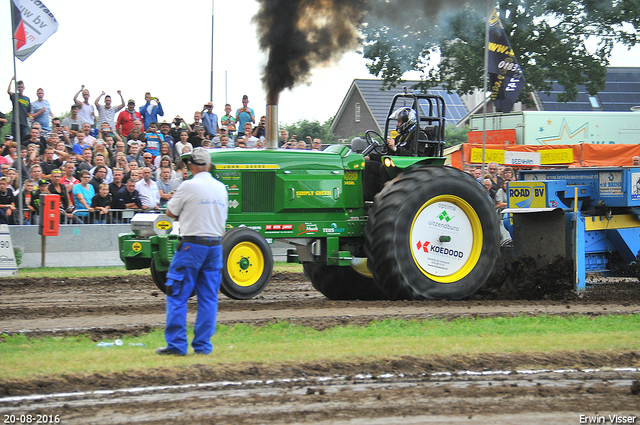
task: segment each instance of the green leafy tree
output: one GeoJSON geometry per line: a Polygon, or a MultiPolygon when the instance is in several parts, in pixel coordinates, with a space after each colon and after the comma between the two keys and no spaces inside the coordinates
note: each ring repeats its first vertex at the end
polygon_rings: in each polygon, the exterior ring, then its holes
{"type": "Polygon", "coordinates": [[[13,114],[12,112],[9,112],[5,113],[5,119],[7,119],[8,123],[3,126],[0,130],[0,140],[3,144],[4,143],[5,137],[6,134],[10,134],[11,132],[13,121],[13,114]]]}
{"type": "Polygon", "coordinates": [[[331,132],[330,128],[333,117],[322,123],[316,120],[305,120],[307,119],[300,120],[292,124],[286,124],[280,127],[288,130],[290,137],[295,135],[298,140],[304,140],[309,135],[312,139],[316,138],[320,138],[324,144],[336,143],[336,136],[331,132]]]}
{"type": "Polygon", "coordinates": [[[458,145],[463,143],[467,143],[468,139],[469,126],[468,125],[462,128],[459,128],[453,125],[447,125],[445,128],[445,139],[446,143],[445,147],[450,147],[458,145]]]}
{"type": "MultiPolygon", "coordinates": [[[[498,4],[500,17],[528,84],[520,96],[520,100],[527,100],[532,90],[548,92],[552,89],[551,81],[556,81],[565,88],[559,96],[561,102],[576,100],[579,85],[584,85],[591,95],[604,88],[606,70],[614,43],[632,47],[638,42],[637,30],[640,26],[640,1],[636,0],[500,0],[498,4]],[[598,43],[594,51],[588,51],[587,40],[594,40],[598,43]]],[[[411,70],[422,71],[422,80],[418,88],[426,89],[437,86],[466,95],[483,87],[485,30],[487,15],[486,1],[469,1],[450,11],[440,10],[436,19],[423,0],[405,0],[404,7],[414,13],[398,16],[380,4],[368,14],[362,27],[365,40],[363,56],[372,61],[368,66],[371,74],[382,78],[388,88],[399,84],[404,73],[411,70]],[[435,54],[439,54],[439,63],[434,63],[435,54]]],[[[396,8],[396,2],[386,2],[388,9],[396,8]]]]}

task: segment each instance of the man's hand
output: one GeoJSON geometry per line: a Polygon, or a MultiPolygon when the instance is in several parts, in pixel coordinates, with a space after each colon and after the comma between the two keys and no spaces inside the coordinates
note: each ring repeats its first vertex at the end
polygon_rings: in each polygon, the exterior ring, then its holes
{"type": "Polygon", "coordinates": [[[395,140],[393,138],[389,138],[387,141],[388,144],[391,149],[391,150],[395,151],[395,140]]]}

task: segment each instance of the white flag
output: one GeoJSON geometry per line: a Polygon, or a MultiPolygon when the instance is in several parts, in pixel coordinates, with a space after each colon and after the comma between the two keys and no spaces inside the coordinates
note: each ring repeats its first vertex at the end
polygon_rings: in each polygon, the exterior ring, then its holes
{"type": "Polygon", "coordinates": [[[20,0],[12,0],[12,10],[13,36],[15,48],[15,54],[17,58],[23,61],[27,58],[54,33],[57,31],[58,23],[50,10],[40,0],[29,0],[21,2],[20,0]]]}

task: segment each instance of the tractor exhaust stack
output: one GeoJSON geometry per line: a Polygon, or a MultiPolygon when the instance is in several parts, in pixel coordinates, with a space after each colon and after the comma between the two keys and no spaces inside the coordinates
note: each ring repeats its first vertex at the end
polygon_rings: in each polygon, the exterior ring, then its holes
{"type": "Polygon", "coordinates": [[[266,141],[265,148],[268,149],[274,149],[274,150],[278,148],[278,104],[268,104],[266,107],[266,141]]]}

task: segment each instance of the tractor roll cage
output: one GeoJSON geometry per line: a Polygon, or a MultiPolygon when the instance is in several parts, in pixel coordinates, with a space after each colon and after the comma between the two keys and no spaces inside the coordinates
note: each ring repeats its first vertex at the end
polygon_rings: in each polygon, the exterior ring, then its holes
{"type": "Polygon", "coordinates": [[[387,140],[390,136],[390,121],[389,117],[398,107],[409,106],[415,111],[417,124],[413,132],[413,151],[412,156],[419,156],[442,157],[444,147],[445,111],[445,103],[443,98],[439,95],[406,93],[398,93],[393,98],[389,112],[386,117],[384,135],[383,140],[387,140]],[[401,100],[404,104],[398,105],[401,100]]]}

